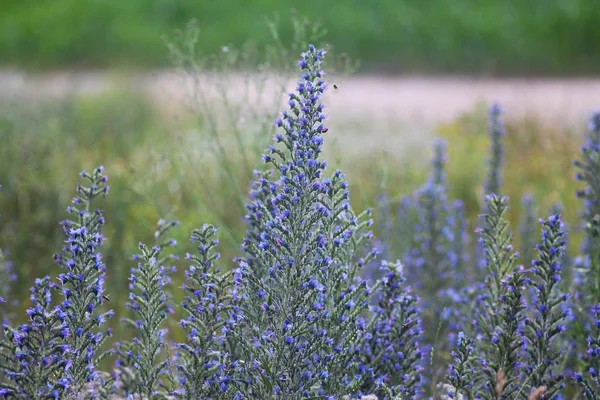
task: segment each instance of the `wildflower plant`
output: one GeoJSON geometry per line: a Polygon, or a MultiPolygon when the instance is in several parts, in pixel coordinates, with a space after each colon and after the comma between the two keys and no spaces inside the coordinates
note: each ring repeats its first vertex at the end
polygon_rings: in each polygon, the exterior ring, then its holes
{"type": "Polygon", "coordinates": [[[589,133],[586,144],[581,147],[581,159],[574,162],[575,166],[580,170],[576,177],[577,180],[582,181],[586,186],[576,194],[582,199],[585,207],[582,214],[586,229],[586,237],[583,250],[584,254],[588,257],[595,257],[600,248],[598,244],[598,240],[594,237],[594,233],[590,226],[596,216],[600,214],[600,111],[593,114],[589,122],[589,133]]]}
{"type": "Polygon", "coordinates": [[[533,252],[535,248],[537,230],[536,223],[536,204],[534,196],[528,192],[522,198],[523,213],[520,226],[520,235],[521,239],[520,244],[520,260],[524,265],[528,265],[532,263],[534,258],[534,254],[533,252]]]}
{"type": "Polygon", "coordinates": [[[551,398],[564,386],[562,371],[559,371],[561,354],[563,359],[565,352],[557,347],[560,336],[566,330],[567,314],[564,304],[568,299],[568,295],[562,292],[560,286],[562,265],[566,244],[563,224],[559,215],[554,215],[546,220],[542,220],[542,241],[538,246],[539,258],[533,262],[531,286],[534,292],[533,299],[532,315],[526,320],[525,336],[527,340],[528,366],[527,365],[528,384],[532,391],[542,386],[546,388],[544,394],[545,398],[551,398]]]}
{"type": "Polygon", "coordinates": [[[576,175],[576,179],[584,183],[584,188],[577,192],[577,196],[583,200],[584,208],[581,214],[585,230],[585,236],[582,248],[582,262],[578,263],[578,267],[575,272],[574,282],[577,286],[575,293],[576,316],[575,327],[573,334],[579,353],[586,352],[585,347],[581,346],[586,338],[593,336],[593,328],[594,318],[589,313],[590,304],[600,303],[600,243],[597,226],[600,226],[600,112],[595,112],[589,122],[589,133],[586,144],[581,147],[581,158],[573,163],[580,170],[576,175]]]}
{"type": "Polygon", "coordinates": [[[66,356],[69,362],[69,367],[66,374],[70,389],[73,393],[79,393],[98,377],[97,370],[98,363],[109,353],[102,351],[102,344],[111,333],[111,329],[98,330],[113,314],[112,310],[103,310],[106,301],[104,295],[105,267],[100,250],[104,238],[100,230],[106,221],[100,210],[92,210],[92,204],[98,197],[107,195],[109,187],[105,184],[108,180],[103,167],[98,167],[92,173],[82,172],[80,176],[88,182],[88,186],[78,185],[77,190],[79,197],[75,197],[67,210],[75,219],[61,222],[67,238],[62,253],[55,255],[55,260],[64,270],[58,277],[63,300],[58,306],[58,315],[65,324],[70,333],[65,340],[68,350],[66,356]]]}
{"type": "Polygon", "coordinates": [[[164,326],[167,316],[174,311],[165,287],[170,281],[169,273],[174,271],[164,264],[174,257],[170,254],[164,255],[165,249],[176,245],[176,241],[172,239],[165,240],[164,236],[170,228],[177,225],[177,220],[170,223],[160,219],[155,235],[156,243],[151,249],[142,243],[138,245],[141,253],[133,258],[140,261],[136,268],[132,268],[129,287],[130,291],[127,307],[132,310],[135,319],[129,318],[122,319],[135,333],[134,341],[117,343],[116,349],[117,359],[115,370],[119,385],[119,391],[125,395],[138,395],[146,399],[163,398],[172,390],[167,386],[169,382],[166,376],[168,372],[169,362],[161,352],[165,344],[164,339],[168,331],[164,326]]]}
{"type": "MultiPolygon", "coordinates": [[[[414,234],[413,244],[406,261],[410,282],[423,297],[424,301],[431,304],[425,306],[435,314],[440,312],[439,292],[446,288],[451,278],[452,268],[451,262],[454,258],[449,256],[452,245],[452,233],[450,224],[449,206],[446,193],[444,165],[446,158],[446,145],[444,141],[435,141],[434,146],[434,156],[432,160],[432,169],[429,179],[418,191],[416,195],[416,207],[417,221],[414,234]]],[[[435,315],[427,315],[424,322],[427,333],[435,332],[437,327],[438,319],[435,315]]],[[[430,336],[429,341],[435,339],[430,336]]]]}
{"type": "Polygon", "coordinates": [[[443,383],[438,384],[441,391],[442,400],[447,400],[461,398],[470,399],[474,399],[474,389],[476,389],[476,367],[477,359],[472,339],[462,331],[457,334],[456,348],[451,353],[453,361],[448,368],[448,372],[443,383]]]}
{"type": "Polygon", "coordinates": [[[234,396],[236,386],[233,384],[242,365],[233,357],[238,355],[232,331],[242,319],[239,307],[240,274],[238,270],[221,273],[220,268],[214,263],[221,257],[215,250],[219,240],[215,237],[217,230],[212,226],[207,224],[200,229],[193,230],[191,239],[197,246],[197,254],[187,254],[186,258],[192,263],[185,272],[186,280],[182,287],[185,293],[184,301],[180,305],[185,317],[179,322],[187,334],[187,341],[175,345],[180,353],[175,364],[179,377],[180,388],[173,393],[179,398],[190,399],[228,399],[234,396]]]}
{"type": "Polygon", "coordinates": [[[504,151],[503,138],[505,134],[505,129],[503,117],[503,110],[499,104],[492,104],[489,109],[488,131],[491,141],[491,154],[488,162],[489,168],[488,175],[484,189],[485,194],[495,194],[500,195],[502,183],[502,170],[504,151]]]}
{"type": "Polygon", "coordinates": [[[375,394],[383,398],[413,398],[421,393],[422,377],[421,359],[424,357],[419,346],[419,339],[422,333],[421,323],[417,304],[418,298],[406,284],[403,274],[403,265],[399,262],[394,263],[382,262],[381,269],[383,274],[376,295],[379,301],[376,306],[372,307],[372,312],[375,323],[371,327],[359,353],[361,363],[372,368],[372,378],[367,380],[363,386],[363,392],[375,394]]]}
{"type": "Polygon", "coordinates": [[[494,195],[486,196],[488,213],[485,217],[485,225],[481,232],[480,240],[485,251],[487,264],[489,272],[485,282],[485,290],[483,295],[483,305],[479,309],[478,327],[481,331],[482,338],[478,345],[480,353],[481,366],[484,377],[479,392],[482,398],[495,399],[500,396],[511,398],[518,390],[519,367],[522,361],[521,348],[523,344],[522,332],[525,318],[523,311],[525,307],[522,294],[527,280],[524,271],[520,268],[515,268],[516,255],[511,244],[512,235],[505,217],[508,205],[508,198],[494,195]]]}
{"type": "Polygon", "coordinates": [[[298,64],[304,73],[295,93],[289,93],[289,109],[275,124],[286,133],[277,133],[274,138],[281,146],[271,146],[262,159],[276,170],[275,180],[264,181],[260,186],[268,190],[265,194],[256,193],[249,206],[249,219],[260,232],[259,236],[249,232],[243,243],[244,257],[239,260],[244,290],[241,305],[244,321],[243,329],[238,329],[246,376],[239,390],[247,398],[299,398],[347,394],[360,384],[355,382],[356,367],[352,366],[352,348],[365,330],[361,317],[366,313],[369,293],[365,283],[357,273],[374,255],[372,251],[361,257],[364,243],[372,236],[363,229],[371,223],[370,212],[354,215],[349,205],[349,192],[343,174],[337,170],[330,179],[322,177],[326,164],[320,157],[325,132],[323,108],[320,98],[326,87],[320,65],[325,52],[310,45],[298,64]]]}
{"type": "Polygon", "coordinates": [[[0,382],[0,394],[9,399],[18,399],[61,398],[70,385],[70,381],[65,377],[65,372],[70,369],[72,362],[69,358],[70,347],[66,343],[66,339],[71,333],[67,322],[62,319],[60,315],[61,309],[52,306],[52,292],[57,286],[49,277],[36,279],[35,285],[31,290],[31,300],[34,305],[26,311],[30,321],[15,328],[5,327],[6,340],[0,342],[0,367],[4,372],[8,382],[0,382]]]}

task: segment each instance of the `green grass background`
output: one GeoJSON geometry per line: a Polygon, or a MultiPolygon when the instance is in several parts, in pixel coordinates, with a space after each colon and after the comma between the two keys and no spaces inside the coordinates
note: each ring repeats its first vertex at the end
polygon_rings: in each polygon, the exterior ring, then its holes
{"type": "MultiPolygon", "coordinates": [[[[313,21],[320,20],[328,30],[325,40],[363,61],[363,68],[400,72],[450,72],[541,75],[592,74],[600,71],[600,23],[600,9],[596,0],[371,0],[307,0],[300,2],[289,0],[54,0],[1,0],[0,5],[0,64],[24,67],[29,69],[115,67],[135,69],[168,66],[169,61],[160,38],[162,34],[170,36],[193,18],[197,18],[202,31],[198,45],[207,55],[229,42],[239,45],[251,39],[260,45],[270,41],[268,30],[264,29],[264,18],[279,15],[284,22],[292,9],[313,21]]],[[[291,40],[292,27],[282,23],[283,40],[291,40]]]]}

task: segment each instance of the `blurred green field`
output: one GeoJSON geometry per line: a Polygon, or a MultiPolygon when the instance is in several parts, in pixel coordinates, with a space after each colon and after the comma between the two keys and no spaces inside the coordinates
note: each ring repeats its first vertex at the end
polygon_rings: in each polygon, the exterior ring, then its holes
{"type": "Polygon", "coordinates": [[[600,39],[600,8],[595,0],[537,0],[515,1],[491,0],[486,1],[464,0],[397,0],[359,1],[311,0],[296,2],[291,0],[221,1],[161,0],[4,0],[0,3],[0,64],[35,69],[109,67],[138,69],[170,65],[160,37],[164,35],[171,36],[193,18],[197,18],[201,29],[199,46],[206,55],[215,52],[229,42],[239,45],[251,40],[260,46],[272,39],[263,19],[279,14],[281,34],[284,42],[290,42],[293,30],[289,17],[290,9],[295,8],[297,15],[322,21],[328,32],[325,39],[337,48],[363,60],[363,68],[401,72],[466,72],[530,75],[594,74],[599,72],[600,54],[596,49],[600,39]]]}

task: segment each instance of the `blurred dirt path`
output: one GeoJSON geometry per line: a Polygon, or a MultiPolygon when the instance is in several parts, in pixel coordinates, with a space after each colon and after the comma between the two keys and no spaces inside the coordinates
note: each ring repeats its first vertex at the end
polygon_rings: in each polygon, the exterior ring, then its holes
{"type": "MultiPolygon", "coordinates": [[[[408,138],[422,141],[424,135],[430,136],[432,125],[451,120],[464,112],[470,111],[479,102],[500,101],[509,117],[533,116],[544,119],[546,123],[583,125],[591,111],[600,106],[600,78],[579,79],[491,79],[445,76],[434,77],[408,76],[394,77],[354,76],[342,78],[328,77],[330,86],[325,100],[328,108],[329,123],[351,131],[343,134],[370,139],[357,141],[360,147],[378,142],[384,137],[386,141],[397,139],[390,132],[402,132],[402,141],[405,145],[408,138]],[[339,89],[332,88],[334,82],[339,89]]],[[[147,92],[166,110],[178,110],[194,85],[192,78],[183,78],[173,71],[159,71],[145,74],[127,75],[117,75],[105,72],[59,73],[31,76],[19,72],[0,71],[0,97],[32,97],[61,96],[71,92],[100,92],[111,87],[128,88],[147,92]]],[[[272,104],[273,94],[277,92],[275,84],[266,82],[267,89],[261,93],[247,94],[246,77],[241,75],[232,77],[225,82],[226,90],[230,98],[245,98],[254,103],[272,104]]],[[[223,87],[215,76],[201,75],[196,83],[202,84],[207,93],[219,96],[223,87]]],[[[290,80],[286,87],[288,91],[294,89],[294,80],[290,80]]],[[[279,101],[283,104],[286,97],[282,96],[279,101]]]]}
{"type": "MultiPolygon", "coordinates": [[[[330,77],[329,84],[337,83],[339,90],[330,89],[329,107],[352,115],[395,116],[426,121],[443,121],[469,110],[478,101],[500,101],[510,112],[534,114],[560,120],[571,117],[580,118],[596,107],[600,107],[600,78],[554,79],[496,79],[442,76],[406,76],[394,77],[362,76],[345,77],[340,83],[330,77]]],[[[159,98],[164,90],[173,94],[185,90],[186,83],[176,73],[169,71],[132,75],[118,75],[104,72],[58,73],[39,75],[28,75],[15,71],[0,70],[0,97],[20,94],[38,96],[64,95],[73,90],[77,92],[98,92],[114,86],[122,87],[124,83],[129,87],[147,89],[159,98]]]]}

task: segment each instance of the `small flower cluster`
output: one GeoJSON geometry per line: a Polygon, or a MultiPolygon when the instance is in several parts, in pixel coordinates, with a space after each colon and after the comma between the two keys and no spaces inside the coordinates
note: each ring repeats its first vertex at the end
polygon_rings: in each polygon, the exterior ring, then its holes
{"type": "Polygon", "coordinates": [[[78,186],[77,191],[80,196],[73,199],[73,205],[69,206],[67,211],[76,217],[62,223],[66,237],[63,253],[55,256],[56,262],[66,271],[59,274],[58,284],[47,277],[37,280],[32,292],[31,300],[34,305],[27,310],[30,322],[15,328],[5,327],[7,338],[2,343],[3,370],[9,382],[0,384],[0,392],[8,398],[14,397],[22,399],[55,398],[82,393],[87,390],[92,382],[102,386],[104,382],[96,367],[105,354],[100,352],[101,345],[110,332],[97,330],[111,315],[113,311],[102,311],[105,269],[99,249],[103,240],[100,230],[105,221],[100,211],[91,211],[92,202],[98,197],[107,194],[107,178],[103,173],[103,167],[98,167],[91,175],[84,172],[80,175],[89,181],[89,186],[78,186]],[[52,305],[52,294],[62,295],[63,299],[56,307],[52,305]]]}
{"type": "Polygon", "coordinates": [[[104,311],[103,306],[106,301],[104,295],[104,285],[106,270],[100,251],[104,238],[100,230],[106,221],[101,211],[90,209],[96,197],[107,195],[109,187],[105,185],[108,180],[102,167],[97,167],[91,175],[83,171],[80,176],[89,182],[89,186],[79,185],[77,189],[79,196],[74,198],[67,211],[74,216],[74,220],[67,220],[62,223],[67,239],[62,253],[55,255],[56,263],[65,270],[58,277],[63,300],[57,307],[59,318],[66,323],[70,333],[66,338],[70,356],[70,366],[66,375],[73,392],[80,393],[99,377],[97,373],[97,365],[107,354],[100,351],[104,341],[111,334],[111,330],[98,330],[113,314],[112,310],[104,311]]]}
{"type": "Polygon", "coordinates": [[[3,351],[0,358],[8,382],[0,384],[0,394],[8,398],[30,399],[47,398],[60,398],[69,386],[69,380],[61,373],[70,369],[73,361],[65,357],[65,353],[70,352],[70,348],[65,339],[71,334],[68,324],[59,317],[60,309],[51,307],[52,295],[51,291],[56,288],[56,284],[47,277],[36,279],[35,285],[32,289],[31,300],[34,305],[27,310],[30,323],[23,324],[17,328],[5,328],[5,333],[8,340],[2,343],[3,351]]]}
{"type": "Polygon", "coordinates": [[[527,341],[526,350],[528,357],[526,372],[528,376],[528,384],[532,391],[537,388],[545,386],[545,396],[551,397],[563,387],[563,374],[558,368],[560,361],[565,359],[568,353],[558,348],[557,340],[566,329],[566,324],[568,317],[568,311],[563,304],[569,299],[568,295],[562,292],[560,288],[562,264],[564,258],[566,245],[564,227],[559,215],[552,215],[549,219],[539,221],[542,225],[542,241],[538,246],[539,258],[533,262],[531,286],[533,292],[530,317],[525,321],[526,328],[525,335],[527,341]]]}
{"type": "Polygon", "coordinates": [[[219,241],[215,238],[216,230],[212,225],[205,225],[200,229],[192,231],[191,239],[197,246],[198,254],[187,254],[186,258],[193,262],[185,272],[186,280],[182,287],[185,293],[184,301],[180,305],[186,317],[179,322],[187,334],[187,341],[176,345],[180,353],[175,364],[179,377],[180,388],[174,392],[178,397],[191,400],[211,398],[216,399],[243,398],[236,392],[236,379],[238,385],[243,365],[235,358],[242,343],[236,343],[234,328],[243,321],[239,305],[241,278],[239,269],[221,274],[215,262],[221,256],[214,250],[219,241]]]}
{"type": "Polygon", "coordinates": [[[511,245],[512,236],[505,216],[508,206],[508,198],[491,195],[486,197],[488,213],[485,217],[485,225],[481,233],[480,239],[486,254],[486,263],[489,271],[485,281],[485,291],[480,294],[483,303],[478,312],[478,328],[483,338],[479,345],[481,368],[485,376],[480,392],[483,398],[496,399],[500,394],[511,398],[518,389],[519,367],[523,357],[520,351],[524,321],[524,306],[522,296],[526,278],[523,270],[515,267],[516,254],[511,245]]]}
{"type": "Polygon", "coordinates": [[[361,364],[374,366],[372,370],[372,378],[365,382],[364,393],[382,393],[388,398],[413,398],[418,394],[422,382],[420,361],[423,355],[419,347],[418,341],[422,333],[418,307],[417,308],[418,297],[411,293],[410,288],[406,286],[402,271],[403,267],[399,262],[392,264],[384,262],[381,267],[383,274],[379,288],[379,303],[371,309],[375,316],[375,322],[367,333],[367,339],[359,352],[361,364]]]}

